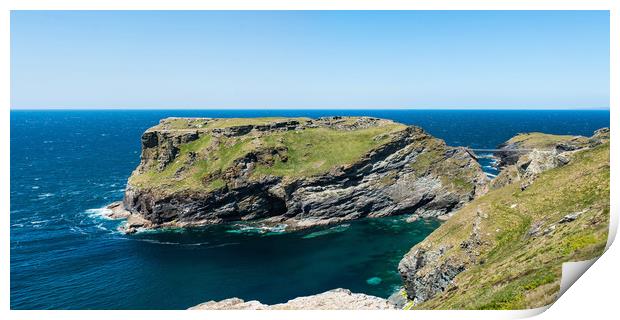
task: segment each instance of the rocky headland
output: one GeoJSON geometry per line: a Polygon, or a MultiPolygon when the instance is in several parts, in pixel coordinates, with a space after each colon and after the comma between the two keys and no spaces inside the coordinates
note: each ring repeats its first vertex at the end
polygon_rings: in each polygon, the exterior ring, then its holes
{"type": "Polygon", "coordinates": [[[254,118],[242,119],[168,118],[146,131],[142,137],[141,163],[129,179],[122,206],[117,208],[128,219],[123,231],[131,233],[142,228],[191,227],[235,221],[245,221],[271,225],[284,225],[289,230],[336,223],[354,219],[408,214],[414,217],[447,217],[465,204],[486,191],[488,181],[475,158],[463,148],[451,147],[417,127],[400,124],[389,120],[366,117],[329,117],[320,119],[298,118],[254,118]]]}
{"type": "Polygon", "coordinates": [[[463,207],[424,240],[413,247],[400,263],[399,268],[408,302],[405,308],[430,309],[520,309],[540,307],[554,302],[559,290],[562,263],[592,259],[603,253],[607,239],[610,207],[609,198],[609,129],[596,130],[592,137],[561,136],[538,133],[520,134],[501,145],[503,150],[497,153],[503,170],[490,184],[492,190],[463,207]]]}

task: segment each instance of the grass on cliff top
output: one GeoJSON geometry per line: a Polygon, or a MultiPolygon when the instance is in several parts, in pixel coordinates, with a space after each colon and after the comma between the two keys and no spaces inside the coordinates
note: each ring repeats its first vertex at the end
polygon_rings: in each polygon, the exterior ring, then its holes
{"type": "Polygon", "coordinates": [[[515,143],[520,144],[521,148],[540,149],[552,149],[559,143],[574,141],[584,143],[588,141],[588,138],[579,136],[567,135],[557,135],[535,132],[531,133],[523,133],[519,134],[512,138],[507,141],[509,143],[515,143]]]}
{"type": "MultiPolygon", "coordinates": [[[[553,302],[558,295],[562,262],[592,259],[602,254],[606,243],[610,210],[609,205],[609,144],[607,143],[593,149],[579,152],[568,165],[547,171],[525,190],[521,191],[517,183],[494,190],[468,204],[416,247],[429,246],[435,250],[441,245],[452,246],[441,259],[471,263],[466,271],[459,274],[454,281],[455,285],[432,299],[419,305],[415,309],[520,309],[540,307],[553,302]],[[480,235],[483,243],[475,252],[467,252],[460,244],[470,237],[478,212],[480,212],[480,235]],[[576,220],[568,223],[558,223],[564,216],[576,212],[583,212],[576,220]],[[527,234],[538,226],[540,233],[534,237],[527,234]],[[547,235],[541,234],[545,229],[550,231],[547,235]]],[[[422,273],[430,271],[422,269],[422,273]]]]}
{"type": "Polygon", "coordinates": [[[253,176],[270,175],[290,177],[300,177],[316,175],[329,171],[331,168],[352,163],[374,148],[389,141],[388,134],[405,129],[405,125],[394,123],[376,127],[348,131],[323,128],[314,128],[294,131],[274,132],[262,136],[248,135],[216,139],[209,135],[205,135],[194,141],[181,146],[179,156],[160,173],[154,167],[142,174],[134,173],[129,182],[136,186],[155,188],[168,193],[186,190],[201,191],[211,191],[224,186],[226,182],[219,176],[236,161],[252,151],[268,148],[286,147],[286,162],[276,156],[272,166],[260,165],[256,167],[253,176]],[[189,164],[189,152],[197,153],[196,160],[189,164]],[[205,178],[210,176],[209,182],[205,183],[205,178]]]}
{"type": "Polygon", "coordinates": [[[196,129],[209,129],[224,128],[247,125],[265,125],[277,122],[296,120],[302,123],[311,119],[309,118],[300,117],[296,118],[272,117],[262,117],[260,118],[183,118],[169,118],[165,119],[157,126],[153,129],[159,129],[164,127],[164,126],[171,130],[196,129]]]}
{"type": "Polygon", "coordinates": [[[389,133],[404,129],[405,125],[391,124],[385,126],[349,131],[343,131],[324,128],[307,129],[302,131],[291,131],[267,136],[262,139],[263,145],[269,147],[278,147],[282,146],[287,148],[288,161],[283,161],[279,158],[275,158],[275,163],[271,166],[262,165],[257,167],[255,173],[259,175],[269,175],[295,177],[314,176],[329,171],[331,168],[352,163],[358,160],[369,151],[389,141],[389,133]]]}

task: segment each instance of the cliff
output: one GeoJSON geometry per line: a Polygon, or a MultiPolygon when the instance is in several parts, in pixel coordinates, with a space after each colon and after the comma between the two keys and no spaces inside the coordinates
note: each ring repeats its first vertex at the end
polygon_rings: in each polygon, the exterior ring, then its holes
{"type": "Polygon", "coordinates": [[[605,142],[609,141],[609,128],[603,128],[594,132],[593,136],[589,137],[564,135],[555,135],[540,133],[525,133],[515,136],[499,146],[501,150],[494,154],[498,159],[501,170],[499,175],[490,184],[490,188],[498,188],[513,182],[519,181],[523,190],[541,173],[546,170],[567,164],[575,152],[598,145],[605,142]]]}
{"type": "Polygon", "coordinates": [[[129,179],[122,205],[129,219],[124,229],[128,233],[144,228],[200,226],[235,221],[259,221],[264,224],[282,224],[291,229],[335,223],[358,218],[408,214],[425,217],[447,216],[485,191],[487,181],[477,162],[465,149],[446,146],[444,142],[429,135],[419,128],[381,119],[365,117],[330,117],[317,119],[301,118],[256,118],[242,119],[168,118],[146,131],[142,137],[141,163],[129,179]]]}
{"type": "Polygon", "coordinates": [[[400,263],[399,268],[409,302],[406,308],[427,309],[520,309],[544,306],[555,301],[559,288],[562,262],[592,259],[602,254],[607,240],[610,206],[609,129],[600,129],[590,138],[539,134],[523,134],[511,139],[502,146],[505,150],[498,153],[503,165],[502,173],[492,183],[492,190],[464,206],[423,241],[413,247],[400,263]]]}

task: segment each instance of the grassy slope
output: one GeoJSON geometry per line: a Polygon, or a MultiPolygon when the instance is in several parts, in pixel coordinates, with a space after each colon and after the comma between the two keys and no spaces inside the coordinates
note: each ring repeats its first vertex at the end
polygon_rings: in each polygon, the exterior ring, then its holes
{"type": "Polygon", "coordinates": [[[514,143],[518,144],[523,148],[552,149],[559,143],[572,141],[581,142],[587,142],[588,138],[584,137],[578,137],[571,135],[555,135],[536,132],[531,133],[522,133],[508,140],[507,143],[514,143]]]}
{"type": "MultiPolygon", "coordinates": [[[[283,162],[279,157],[275,157],[273,166],[257,166],[254,175],[257,177],[261,175],[271,175],[293,177],[317,175],[326,172],[334,167],[351,163],[358,159],[371,150],[389,141],[387,133],[404,130],[407,126],[396,123],[390,123],[381,126],[348,131],[323,128],[314,128],[296,131],[274,132],[260,136],[253,134],[236,137],[223,137],[216,139],[205,133],[200,139],[181,146],[179,154],[173,163],[169,164],[162,172],[158,172],[153,168],[142,174],[134,173],[130,179],[131,184],[138,186],[164,189],[168,192],[191,190],[210,191],[224,186],[226,181],[216,177],[205,184],[204,178],[225,170],[233,164],[235,160],[241,158],[249,152],[266,148],[287,147],[287,161],[283,162]],[[197,154],[196,160],[192,165],[187,165],[190,151],[197,154]],[[188,168],[175,178],[175,173],[184,166],[188,168]]],[[[220,119],[201,128],[208,129],[249,124],[264,124],[277,120],[288,120],[283,118],[251,118],[249,119],[220,119]]],[[[187,119],[173,119],[166,122],[168,127],[177,130],[188,129],[205,122],[189,123],[187,119]]]]}
{"type": "Polygon", "coordinates": [[[606,244],[609,216],[609,142],[591,150],[579,152],[568,165],[545,172],[523,192],[516,183],[492,191],[463,208],[419,245],[430,245],[436,248],[440,244],[451,244],[452,248],[442,257],[467,261],[469,257],[459,245],[470,236],[476,216],[481,215],[480,234],[484,243],[478,250],[477,262],[456,277],[454,287],[414,308],[429,309],[517,309],[539,307],[553,302],[558,291],[562,262],[591,259],[601,254],[606,244]],[[547,235],[528,237],[528,232],[534,224],[540,224],[540,231],[555,225],[555,230],[547,235]],[[566,214],[587,210],[574,221],[562,224],[558,223],[566,214]]]}
{"type": "Polygon", "coordinates": [[[291,131],[265,136],[262,142],[265,146],[273,147],[284,146],[288,148],[288,160],[284,162],[277,160],[273,166],[259,166],[255,172],[259,174],[296,177],[317,175],[323,173],[336,166],[352,163],[359,159],[369,151],[389,141],[389,137],[386,133],[398,131],[404,129],[404,125],[395,124],[387,126],[350,131],[342,131],[323,128],[308,129],[301,131],[291,131]]]}

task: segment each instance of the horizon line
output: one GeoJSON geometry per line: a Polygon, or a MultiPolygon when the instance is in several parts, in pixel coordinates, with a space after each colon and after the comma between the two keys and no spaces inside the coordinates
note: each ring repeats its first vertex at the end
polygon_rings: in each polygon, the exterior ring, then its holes
{"type": "Polygon", "coordinates": [[[491,111],[510,110],[537,110],[560,111],[588,111],[586,110],[610,111],[610,107],[361,107],[357,108],[353,107],[274,107],[228,107],[217,107],[213,108],[209,107],[156,107],[152,108],[148,107],[109,107],[83,108],[79,107],[75,108],[69,107],[18,108],[17,108],[11,107],[9,111],[69,111],[73,110],[80,111],[122,111],[126,110],[131,111],[145,110],[143,111],[164,110],[168,111],[177,110],[192,110],[201,111],[214,110],[218,111],[247,110],[269,110],[271,111],[284,110],[288,111],[293,110],[348,110],[352,111],[375,110],[399,110],[403,111],[420,110],[487,110],[491,111]]]}

